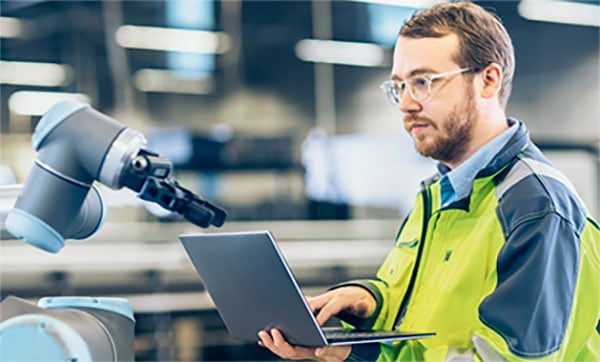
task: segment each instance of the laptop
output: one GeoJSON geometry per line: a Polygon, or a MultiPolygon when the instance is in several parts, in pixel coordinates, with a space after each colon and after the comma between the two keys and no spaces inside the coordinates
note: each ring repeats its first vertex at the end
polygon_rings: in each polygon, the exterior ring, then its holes
{"type": "Polygon", "coordinates": [[[258,341],[258,331],[278,328],[290,344],[305,346],[317,346],[383,342],[430,337],[436,333],[420,333],[403,331],[370,331],[320,327],[309,307],[295,279],[272,234],[268,231],[194,234],[178,236],[205,286],[230,334],[241,340],[258,341]]]}

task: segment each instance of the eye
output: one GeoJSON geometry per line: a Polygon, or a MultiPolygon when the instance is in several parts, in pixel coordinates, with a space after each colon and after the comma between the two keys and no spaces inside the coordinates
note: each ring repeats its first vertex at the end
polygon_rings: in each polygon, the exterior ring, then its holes
{"type": "Polygon", "coordinates": [[[424,89],[428,87],[428,83],[429,81],[426,77],[422,76],[418,76],[411,79],[411,81],[412,85],[417,88],[424,89]]]}
{"type": "Polygon", "coordinates": [[[404,82],[394,82],[393,85],[393,90],[397,95],[402,93],[405,90],[406,86],[406,82],[402,81],[404,82]]]}

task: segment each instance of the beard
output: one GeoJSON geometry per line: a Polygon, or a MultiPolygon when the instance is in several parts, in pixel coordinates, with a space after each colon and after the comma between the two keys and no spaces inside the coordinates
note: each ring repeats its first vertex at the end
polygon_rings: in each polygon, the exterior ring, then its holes
{"type": "Polygon", "coordinates": [[[450,163],[461,158],[464,154],[473,137],[473,132],[476,121],[477,111],[474,99],[473,89],[469,89],[463,103],[455,105],[451,112],[447,115],[443,122],[437,124],[429,119],[425,118],[411,118],[409,115],[405,120],[405,126],[412,121],[426,123],[431,127],[439,131],[435,137],[427,136],[418,136],[414,137],[416,150],[422,155],[444,163],[450,163]]]}

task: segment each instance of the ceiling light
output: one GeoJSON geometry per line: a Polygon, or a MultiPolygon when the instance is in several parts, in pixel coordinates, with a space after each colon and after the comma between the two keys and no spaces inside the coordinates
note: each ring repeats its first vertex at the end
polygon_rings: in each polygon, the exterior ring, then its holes
{"type": "Polygon", "coordinates": [[[37,86],[44,86],[53,87],[67,85],[72,81],[72,76],[73,72],[70,66],[52,63],[31,62],[9,61],[0,61],[0,84],[30,85],[37,86]]]}
{"type": "Polygon", "coordinates": [[[566,24],[577,25],[600,27],[600,5],[589,3],[581,3],[562,1],[558,1],[522,0],[518,5],[518,13],[523,17],[529,20],[550,22],[566,24]]]}
{"type": "Polygon", "coordinates": [[[157,92],[170,93],[193,94],[207,94],[212,92],[214,88],[214,84],[212,76],[205,74],[196,74],[188,72],[180,72],[157,69],[141,69],[135,73],[134,78],[135,87],[142,92],[157,92]]]}
{"type": "Polygon", "coordinates": [[[40,116],[46,113],[56,103],[65,99],[74,99],[84,103],[90,103],[89,97],[83,94],[77,93],[51,92],[31,91],[17,91],[9,97],[8,102],[9,110],[13,113],[21,115],[36,116],[40,116]]]}
{"type": "Polygon", "coordinates": [[[297,43],[295,49],[296,54],[301,60],[312,62],[374,67],[381,66],[387,66],[389,61],[386,56],[386,49],[378,45],[370,43],[351,42],[327,40],[309,39],[304,39],[297,43]]]}
{"type": "Polygon", "coordinates": [[[22,21],[16,18],[6,17],[0,17],[0,38],[15,38],[20,37],[23,33],[23,25],[22,21]]]}
{"type": "Polygon", "coordinates": [[[168,51],[188,52],[192,53],[213,54],[222,54],[227,52],[230,48],[230,38],[227,34],[220,32],[154,27],[145,26],[123,25],[117,31],[115,35],[117,43],[123,47],[128,48],[168,51]]]}
{"type": "Polygon", "coordinates": [[[385,5],[397,6],[413,8],[424,8],[429,7],[435,4],[440,3],[447,2],[443,0],[352,0],[352,1],[372,4],[385,5]]]}

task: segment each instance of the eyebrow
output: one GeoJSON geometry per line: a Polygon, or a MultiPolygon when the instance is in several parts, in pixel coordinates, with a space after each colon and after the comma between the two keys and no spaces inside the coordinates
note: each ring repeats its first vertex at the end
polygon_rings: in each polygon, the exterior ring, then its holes
{"type": "MultiPolygon", "coordinates": [[[[437,73],[437,71],[431,68],[417,68],[419,69],[412,70],[409,74],[407,78],[410,78],[416,75],[437,73]]],[[[392,80],[403,81],[404,79],[396,75],[392,74],[391,78],[392,80]]]]}

